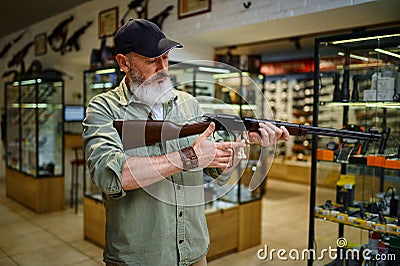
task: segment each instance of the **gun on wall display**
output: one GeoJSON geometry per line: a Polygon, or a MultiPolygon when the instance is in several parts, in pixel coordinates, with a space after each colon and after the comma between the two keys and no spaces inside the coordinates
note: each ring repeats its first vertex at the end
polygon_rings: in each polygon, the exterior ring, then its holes
{"type": "Polygon", "coordinates": [[[202,133],[208,127],[211,122],[214,122],[216,127],[215,132],[223,131],[228,133],[236,139],[237,133],[241,134],[246,131],[255,132],[259,132],[259,122],[270,122],[278,127],[283,126],[288,130],[290,135],[301,136],[309,134],[315,135],[336,137],[371,141],[378,141],[382,138],[382,134],[378,133],[377,129],[372,129],[368,132],[359,132],[329,128],[311,126],[271,120],[250,118],[224,114],[206,114],[201,117],[203,121],[190,124],[180,125],[170,121],[158,120],[115,120],[114,125],[122,141],[125,150],[154,144],[180,138],[202,133]]]}
{"type": "Polygon", "coordinates": [[[170,11],[172,10],[174,6],[172,5],[168,5],[164,10],[157,14],[153,17],[149,19],[149,20],[157,25],[162,29],[162,26],[165,19],[170,15],[170,11]]]}
{"type": "Polygon", "coordinates": [[[0,58],[1,58],[7,54],[7,52],[11,49],[12,45],[16,43],[22,38],[26,31],[24,31],[20,34],[14,39],[10,42],[6,44],[3,48],[0,53],[0,58]]]}
{"type": "Polygon", "coordinates": [[[20,72],[21,74],[25,72],[25,68],[24,61],[23,61],[29,50],[33,45],[34,43],[35,42],[31,41],[23,47],[20,51],[16,53],[13,57],[8,63],[8,67],[10,68],[14,66],[20,65],[21,70],[20,72]]]}
{"type": "Polygon", "coordinates": [[[122,17],[120,22],[122,26],[125,22],[126,17],[127,17],[131,10],[134,10],[136,13],[138,18],[146,18],[147,8],[148,4],[148,0],[134,0],[129,3],[128,8],[122,17]]]}
{"type": "Polygon", "coordinates": [[[87,29],[88,28],[92,25],[93,21],[88,21],[87,23],[74,32],[70,38],[66,41],[64,46],[61,47],[61,54],[63,54],[68,51],[72,51],[73,48],[77,51],[81,50],[80,49],[79,39],[81,35],[83,35],[87,29]]]}
{"type": "Polygon", "coordinates": [[[65,45],[67,34],[68,29],[68,25],[74,18],[72,15],[67,18],[59,23],[53,30],[51,34],[49,35],[47,39],[50,46],[55,52],[61,51],[61,50],[65,45]]]}

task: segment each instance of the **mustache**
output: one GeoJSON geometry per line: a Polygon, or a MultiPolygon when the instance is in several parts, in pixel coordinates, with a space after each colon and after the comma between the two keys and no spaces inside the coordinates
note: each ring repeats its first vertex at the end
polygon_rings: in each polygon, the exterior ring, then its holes
{"type": "Polygon", "coordinates": [[[166,78],[170,78],[170,75],[167,73],[157,72],[157,73],[150,77],[147,81],[149,82],[153,82],[159,80],[157,79],[166,78]]]}

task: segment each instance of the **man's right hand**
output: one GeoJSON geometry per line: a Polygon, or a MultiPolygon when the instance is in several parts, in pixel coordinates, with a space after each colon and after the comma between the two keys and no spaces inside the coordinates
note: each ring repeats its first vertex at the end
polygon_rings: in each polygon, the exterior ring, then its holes
{"type": "Polygon", "coordinates": [[[198,159],[199,167],[202,168],[208,167],[215,168],[220,168],[223,170],[235,164],[232,160],[233,154],[238,154],[238,149],[245,147],[246,144],[242,142],[213,142],[208,139],[215,130],[215,125],[212,121],[209,126],[195,141],[192,145],[198,159]]]}

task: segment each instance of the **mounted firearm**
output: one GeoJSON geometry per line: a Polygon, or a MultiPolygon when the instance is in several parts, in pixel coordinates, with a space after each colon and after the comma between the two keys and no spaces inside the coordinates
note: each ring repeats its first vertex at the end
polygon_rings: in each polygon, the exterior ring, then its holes
{"type": "Polygon", "coordinates": [[[151,18],[149,20],[157,25],[161,30],[162,28],[162,26],[165,19],[170,15],[170,11],[172,10],[174,6],[172,5],[168,5],[165,9],[158,14],[151,18]]]}
{"type": "Polygon", "coordinates": [[[88,21],[86,24],[74,32],[71,37],[67,40],[65,44],[62,48],[61,50],[61,54],[63,54],[67,51],[72,51],[73,47],[77,51],[81,50],[80,49],[79,40],[80,36],[84,34],[87,28],[91,26],[93,22],[94,21],[88,21]]]}
{"type": "Polygon", "coordinates": [[[24,31],[20,34],[14,39],[10,42],[6,44],[3,48],[0,53],[0,58],[1,58],[6,55],[6,54],[12,46],[12,45],[16,43],[22,38],[26,31],[24,31]]]}
{"type": "Polygon", "coordinates": [[[122,17],[120,22],[122,26],[125,22],[126,17],[127,17],[131,10],[134,10],[136,13],[139,19],[141,18],[145,18],[146,16],[148,1],[149,0],[133,0],[128,6],[128,8],[124,15],[122,17]]]}
{"type": "Polygon", "coordinates": [[[68,24],[75,18],[71,15],[66,19],[61,22],[55,27],[50,35],[49,35],[47,40],[53,51],[60,51],[65,45],[68,28],[68,24]],[[59,46],[56,46],[57,42],[59,42],[59,46]]]}
{"type": "Polygon", "coordinates": [[[29,50],[34,43],[33,40],[26,45],[16,54],[13,57],[8,63],[8,67],[10,68],[14,66],[20,65],[21,67],[20,75],[21,74],[25,73],[25,66],[23,61],[29,50]]]}
{"type": "Polygon", "coordinates": [[[270,122],[278,127],[283,126],[288,130],[290,135],[301,136],[308,134],[346,138],[373,141],[377,141],[382,138],[382,134],[379,134],[377,130],[372,129],[368,132],[358,132],[352,131],[310,126],[271,120],[260,120],[252,118],[221,114],[204,114],[202,122],[180,125],[170,121],[156,120],[115,120],[114,125],[123,143],[124,149],[129,149],[158,143],[202,133],[208,127],[211,122],[214,122],[216,127],[215,131],[224,131],[232,135],[236,139],[237,135],[247,131],[254,132],[259,132],[259,122],[270,122]]]}

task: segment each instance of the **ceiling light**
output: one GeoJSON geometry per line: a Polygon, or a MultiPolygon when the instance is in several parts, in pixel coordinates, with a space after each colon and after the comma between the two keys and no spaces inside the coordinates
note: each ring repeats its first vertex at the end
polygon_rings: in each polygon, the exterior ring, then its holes
{"type": "MultiPolygon", "coordinates": [[[[358,55],[350,54],[350,57],[356,59],[358,59],[364,61],[369,61],[369,58],[360,56],[358,55]]],[[[342,52],[338,52],[337,54],[341,56],[342,56],[346,55],[342,52]]]]}
{"type": "Polygon", "coordinates": [[[375,51],[381,53],[395,57],[400,58],[400,55],[395,53],[390,52],[382,49],[376,48],[375,51]]]}
{"type": "Polygon", "coordinates": [[[215,73],[220,73],[224,74],[229,73],[231,72],[227,69],[216,68],[208,67],[204,67],[202,66],[197,69],[200,71],[215,73]]]}
{"type": "Polygon", "coordinates": [[[358,38],[343,40],[337,41],[333,41],[332,44],[340,44],[354,42],[364,41],[371,40],[386,38],[395,37],[400,36],[400,34],[389,34],[391,35],[386,35],[376,36],[368,37],[358,38]]]}

